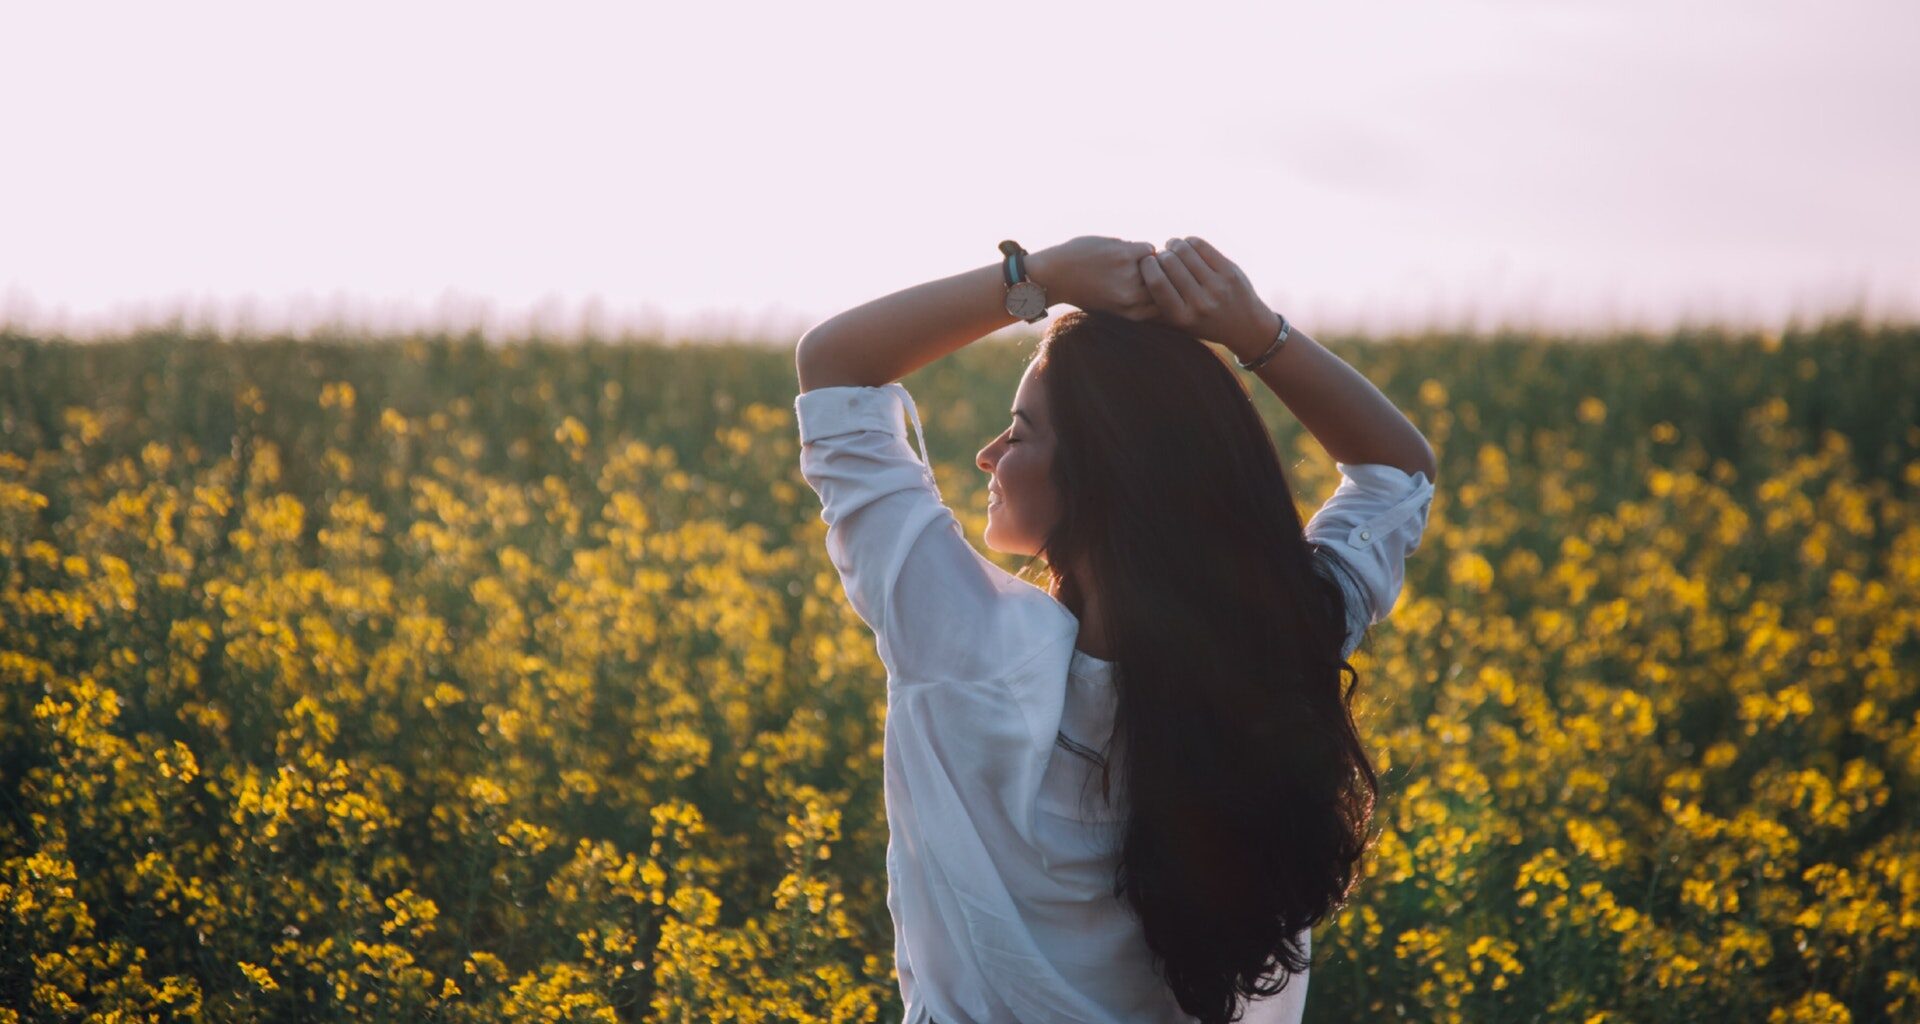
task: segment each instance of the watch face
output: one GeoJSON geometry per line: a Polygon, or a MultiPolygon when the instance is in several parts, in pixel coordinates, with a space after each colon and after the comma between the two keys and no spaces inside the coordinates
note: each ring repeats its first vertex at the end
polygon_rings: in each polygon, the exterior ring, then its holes
{"type": "Polygon", "coordinates": [[[1043,289],[1032,281],[1022,281],[1010,287],[1007,296],[1006,307],[1011,315],[1030,320],[1045,313],[1047,306],[1043,289]]]}

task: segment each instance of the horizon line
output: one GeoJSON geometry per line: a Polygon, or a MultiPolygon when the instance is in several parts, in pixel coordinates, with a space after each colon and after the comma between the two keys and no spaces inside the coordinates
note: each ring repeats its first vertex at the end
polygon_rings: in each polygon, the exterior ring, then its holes
{"type": "MultiPolygon", "coordinates": [[[[502,310],[497,300],[445,293],[424,313],[415,301],[378,298],[336,290],[322,301],[308,293],[266,302],[250,293],[238,298],[177,293],[170,299],[117,302],[105,312],[74,313],[63,303],[46,310],[28,293],[15,286],[0,304],[0,333],[79,342],[117,340],[162,330],[234,340],[277,336],[309,341],[317,337],[479,336],[491,343],[538,339],[579,342],[594,339],[682,344],[791,344],[812,327],[830,318],[773,304],[672,312],[647,301],[616,308],[596,293],[574,302],[552,293],[535,302],[502,310]]],[[[1470,303],[1453,311],[1431,301],[1421,315],[1407,307],[1360,309],[1353,301],[1294,303],[1284,312],[1310,334],[1359,338],[1426,336],[1437,334],[1603,337],[1630,334],[1661,336],[1684,332],[1788,333],[1840,320],[1896,328],[1920,323],[1920,310],[1902,296],[1876,301],[1863,283],[1851,296],[1811,306],[1800,302],[1775,315],[1726,314],[1717,300],[1708,314],[1691,307],[1651,315],[1643,309],[1622,313],[1616,300],[1573,313],[1544,311],[1535,303],[1505,303],[1505,309],[1470,303]]],[[[1022,337],[1045,329],[1041,324],[1012,323],[983,337],[1022,337]]],[[[1062,302],[1049,311],[1048,320],[1076,307],[1062,302]]]]}

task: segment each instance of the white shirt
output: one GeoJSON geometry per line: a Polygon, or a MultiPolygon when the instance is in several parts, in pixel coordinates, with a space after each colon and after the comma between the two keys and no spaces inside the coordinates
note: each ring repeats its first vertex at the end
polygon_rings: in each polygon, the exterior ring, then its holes
{"type": "MultiPolygon", "coordinates": [[[[800,393],[795,400],[802,475],[822,499],[827,551],[855,612],[873,629],[887,678],[883,787],[889,834],[886,858],[897,970],[908,1024],[999,1024],[1062,1021],[1191,1023],[1152,966],[1140,924],[1111,892],[1122,818],[1101,799],[1096,766],[1059,742],[1067,738],[1097,752],[1112,726],[1111,664],[1076,650],[1079,621],[1047,592],[1003,570],[976,551],[943,501],[928,463],[920,420],[906,387],[896,382],[883,387],[833,386],[800,393]],[[908,445],[901,411],[910,414],[921,454],[908,445]]],[[[1342,653],[1350,655],[1367,627],[1389,614],[1401,589],[1404,558],[1420,544],[1433,489],[1425,475],[1384,465],[1337,465],[1343,481],[1306,527],[1307,538],[1351,570],[1349,631],[1342,653]]],[[[1301,974],[1276,996],[1253,1003],[1244,1019],[1252,1024],[1300,1021],[1308,976],[1301,974]]]]}

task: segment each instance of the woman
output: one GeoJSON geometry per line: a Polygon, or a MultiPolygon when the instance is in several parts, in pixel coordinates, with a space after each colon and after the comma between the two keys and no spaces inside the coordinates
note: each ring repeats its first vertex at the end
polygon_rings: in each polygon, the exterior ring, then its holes
{"type": "Polygon", "coordinates": [[[989,479],[988,546],[1046,560],[1046,590],[998,568],[969,544],[900,419],[921,420],[899,377],[1013,321],[1014,258],[891,294],[816,325],[796,348],[801,471],[822,499],[828,551],[854,609],[874,631],[888,686],[884,768],[890,910],[906,1021],[975,1022],[1299,1021],[1304,1004],[1311,931],[1350,895],[1378,787],[1350,714],[1352,653],[1368,626],[1389,614],[1425,527],[1437,465],[1426,439],[1368,380],[1266,307],[1238,267],[1198,237],[1153,245],[1085,235],[1025,257],[1025,271],[1051,301],[1079,306],[1051,324],[1016,390],[1008,424],[976,457],[989,479]],[[1331,499],[1303,527],[1277,451],[1233,368],[1200,338],[1220,344],[1267,383],[1333,457],[1343,479],[1331,499]]]}

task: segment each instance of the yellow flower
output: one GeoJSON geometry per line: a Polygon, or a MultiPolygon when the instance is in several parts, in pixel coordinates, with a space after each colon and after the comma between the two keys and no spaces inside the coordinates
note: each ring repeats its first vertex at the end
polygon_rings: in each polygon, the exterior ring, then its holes
{"type": "Polygon", "coordinates": [[[239,961],[238,966],[251,982],[262,991],[270,992],[276,990],[280,987],[266,968],[244,961],[239,961]]]}

